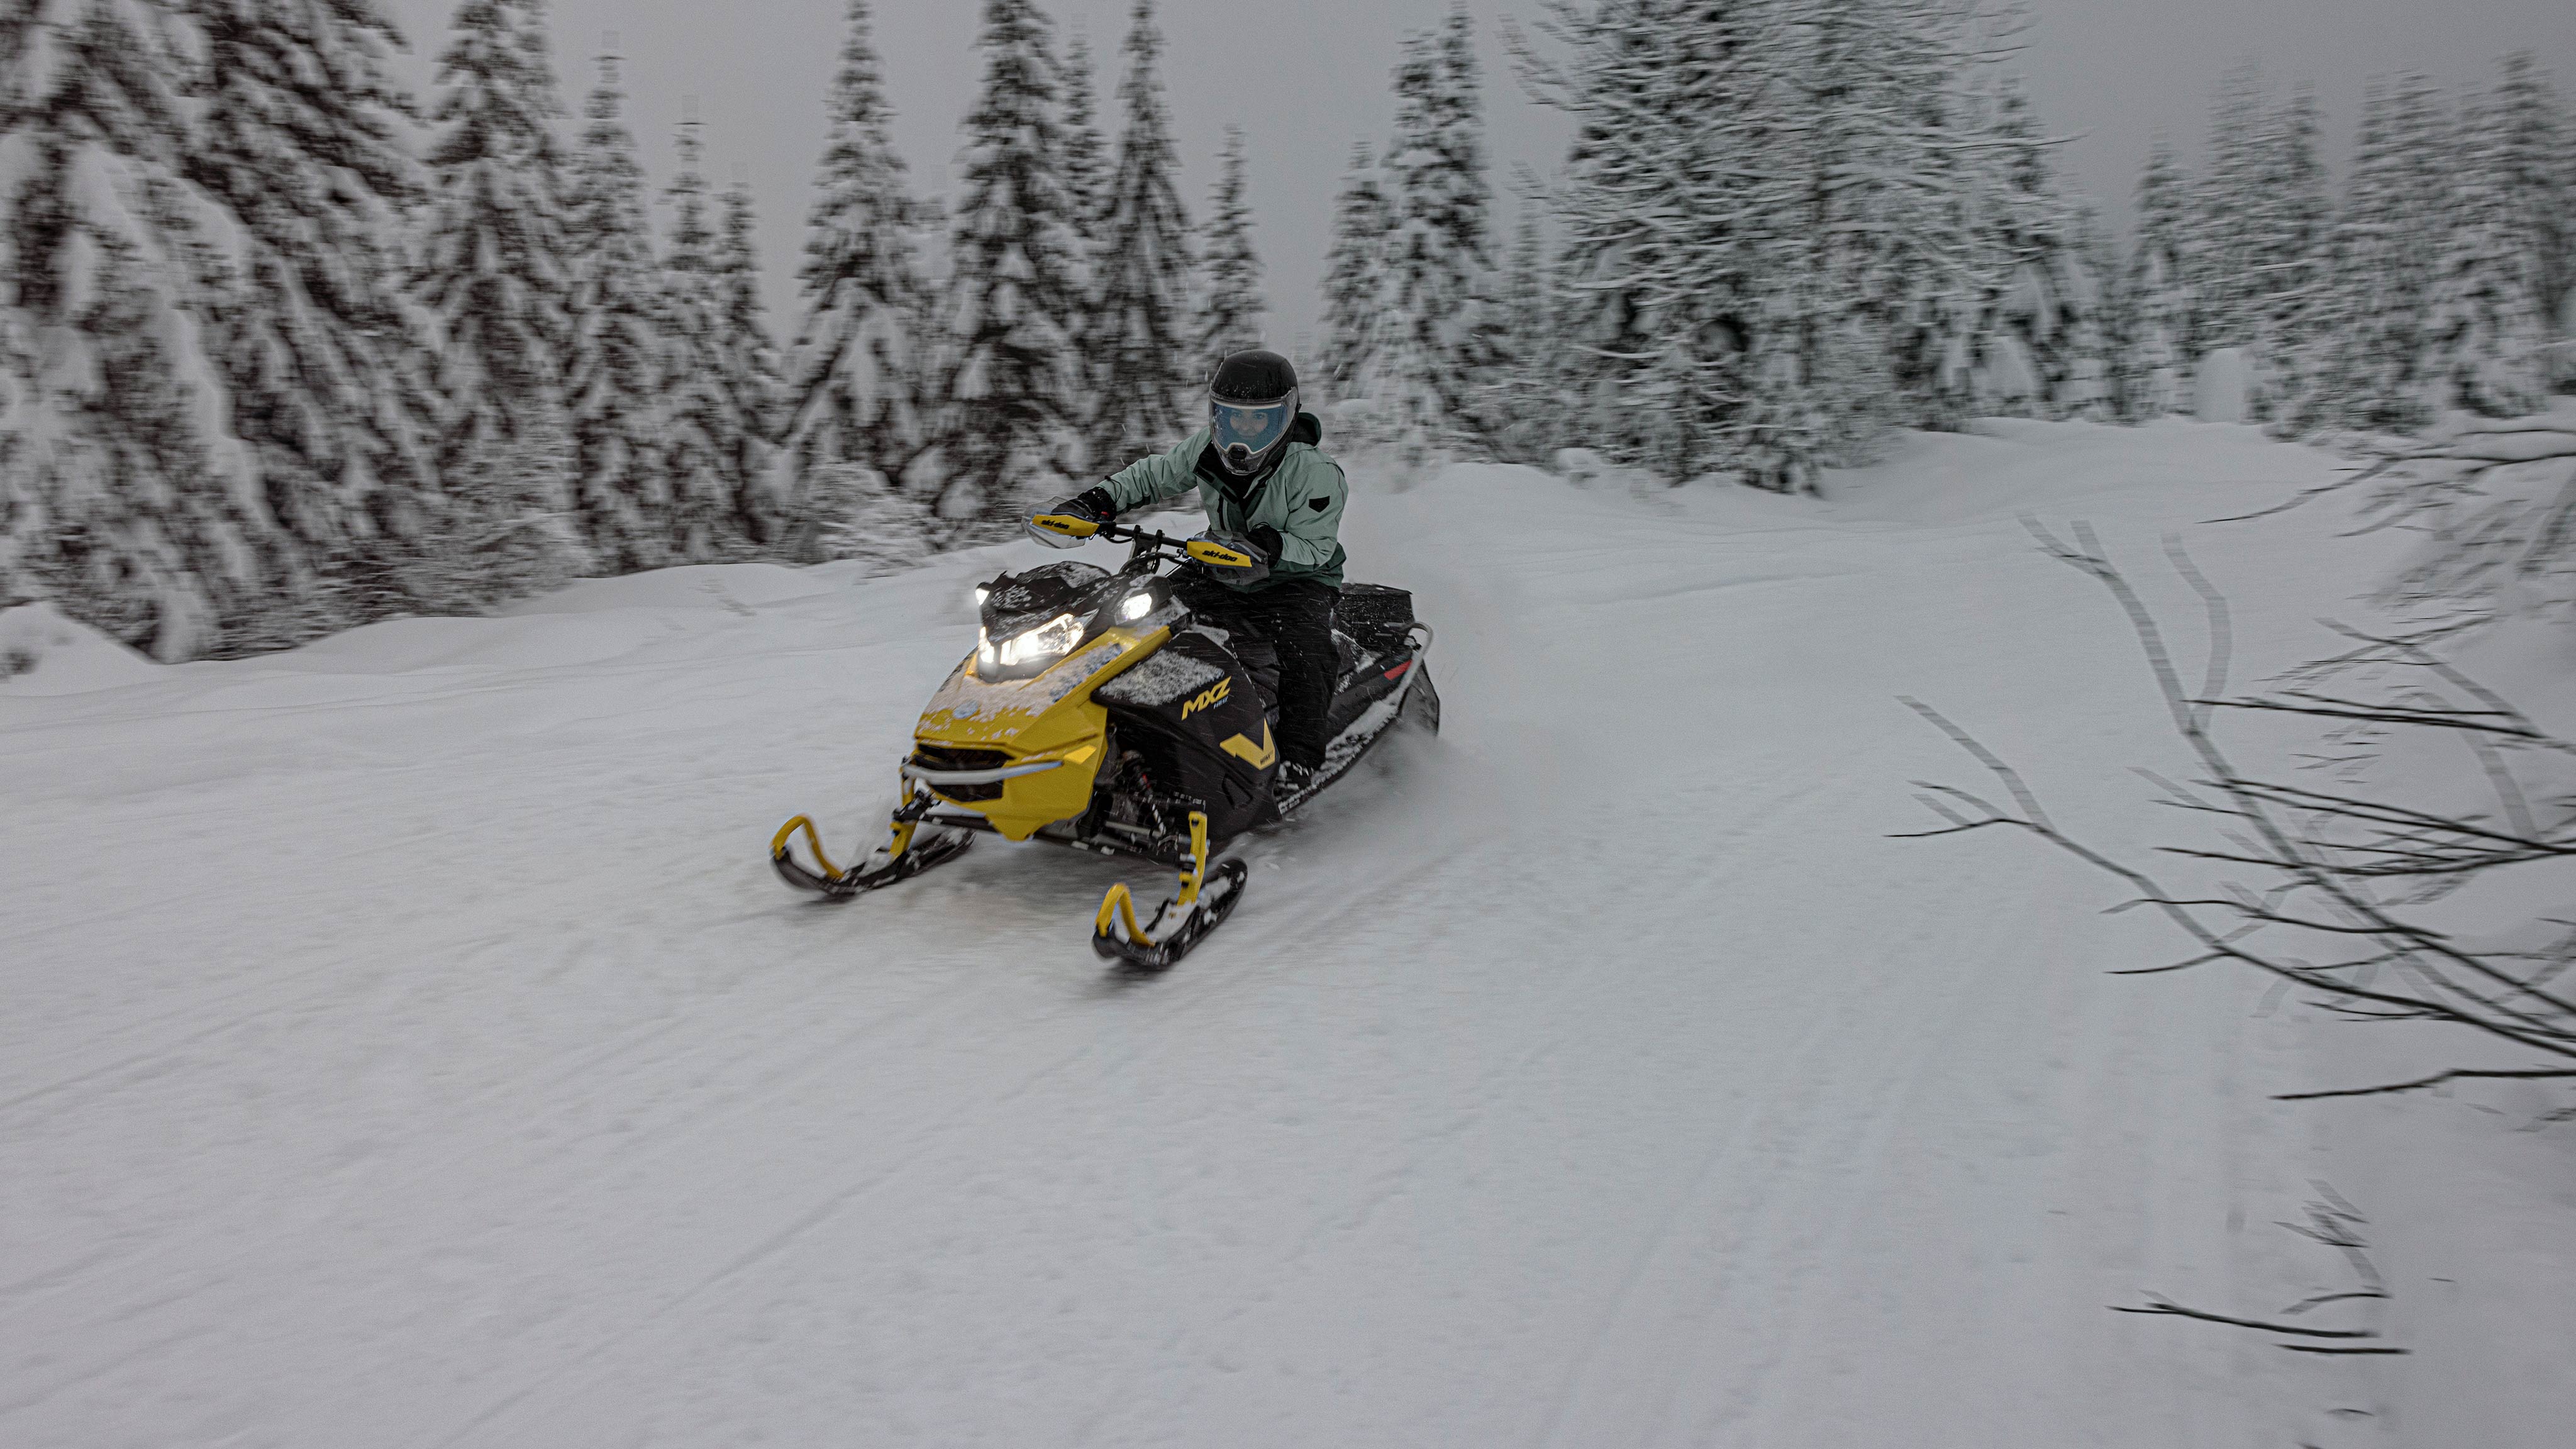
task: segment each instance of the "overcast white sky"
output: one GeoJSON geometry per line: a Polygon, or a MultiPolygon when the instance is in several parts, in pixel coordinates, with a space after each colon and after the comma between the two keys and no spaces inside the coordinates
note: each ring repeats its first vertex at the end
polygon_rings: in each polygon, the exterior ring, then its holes
{"type": "MultiPolygon", "coordinates": [[[[2136,174],[2157,131],[2168,132],[2193,160],[2204,143],[2208,98],[2223,70],[2256,57],[2277,80],[2313,82],[2326,109],[2333,156],[2346,152],[2367,76],[2416,68],[2447,84],[2486,81],[2503,51],[2533,48],[2560,79],[2563,97],[2576,90],[2576,4],[2568,0],[2028,0],[2034,28],[2022,65],[2045,124],[2076,139],[2063,150],[2061,167],[2125,231],[2136,174]]],[[[1381,142],[1393,114],[1386,84],[1404,32],[1437,23],[1450,0],[1159,0],[1170,96],[1194,208],[1202,205],[1224,125],[1239,122],[1249,132],[1251,188],[1272,305],[1272,342],[1291,347],[1314,323],[1334,187],[1353,141],[1381,142]]],[[[666,178],[684,97],[696,96],[716,178],[748,175],[757,193],[774,328],[784,340],[794,330],[794,271],[846,0],[554,0],[554,28],[567,105],[577,110],[605,32],[616,30],[626,57],[631,119],[657,183],[666,178]]],[[[980,0],[877,0],[874,14],[901,146],[921,193],[942,193],[980,73],[972,47],[980,0]]],[[[1507,193],[1515,165],[1552,169],[1568,133],[1560,118],[1527,102],[1498,33],[1499,19],[1534,20],[1539,0],[1470,0],[1484,41],[1496,189],[1507,193]]],[[[1104,124],[1114,138],[1118,54],[1131,0],[1053,0],[1060,36],[1081,25],[1100,65],[1104,124]]],[[[453,7],[452,0],[390,0],[412,46],[411,69],[424,88],[453,7]]]]}

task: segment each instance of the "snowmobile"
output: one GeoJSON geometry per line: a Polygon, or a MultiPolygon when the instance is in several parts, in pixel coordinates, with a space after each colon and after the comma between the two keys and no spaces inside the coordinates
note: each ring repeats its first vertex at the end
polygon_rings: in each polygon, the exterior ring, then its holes
{"type": "Polygon", "coordinates": [[[1053,562],[980,585],[978,646],[952,672],[920,716],[886,843],[846,870],[832,863],[810,818],[794,816],[773,837],[771,863],[787,884],[839,902],[913,878],[964,854],[978,832],[1143,860],[1179,870],[1178,891],[1141,925],[1127,884],[1111,886],[1094,920],[1094,952],[1126,970],[1151,974],[1170,968],[1230,916],[1245,890],[1247,866],[1222,852],[1242,835],[1291,817],[1401,725],[1437,734],[1441,704],[1424,662],[1434,632],[1414,619],[1410,593],[1378,585],[1345,585],[1333,637],[1340,657],[1325,762],[1305,788],[1274,799],[1276,710],[1215,626],[1197,622],[1172,593],[1177,570],[1194,561],[1236,567],[1251,561],[1214,537],[1189,539],[1067,515],[1041,515],[1035,523],[1071,537],[1130,544],[1128,561],[1116,572],[1077,561],[1053,562]],[[812,864],[793,848],[802,833],[812,864]]]}

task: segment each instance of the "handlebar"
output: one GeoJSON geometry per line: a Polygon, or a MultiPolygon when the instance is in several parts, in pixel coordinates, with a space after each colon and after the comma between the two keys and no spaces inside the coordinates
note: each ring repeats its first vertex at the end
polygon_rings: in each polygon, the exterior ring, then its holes
{"type": "Polygon", "coordinates": [[[1100,524],[1095,536],[1113,542],[1125,542],[1150,548],[1166,548],[1185,552],[1187,540],[1177,538],[1155,531],[1122,525],[1112,520],[1100,524]]]}
{"type": "Polygon", "coordinates": [[[1031,526],[1079,540],[1097,538],[1134,545],[1129,566],[1163,557],[1175,562],[1196,562],[1218,568],[1250,568],[1259,561],[1253,556],[1214,538],[1180,539],[1158,532],[1119,524],[1113,519],[1096,522],[1078,515],[1053,515],[1040,513],[1031,517],[1031,526]]]}

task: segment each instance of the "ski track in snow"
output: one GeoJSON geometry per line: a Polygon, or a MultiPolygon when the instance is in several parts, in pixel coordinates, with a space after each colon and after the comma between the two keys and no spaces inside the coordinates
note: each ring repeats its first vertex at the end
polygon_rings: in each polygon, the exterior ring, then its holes
{"type": "Polygon", "coordinates": [[[1083,940],[1105,884],[1160,876],[992,839],[924,880],[839,908],[790,898],[761,858],[777,819],[811,809],[838,852],[872,844],[913,714],[954,662],[990,552],[856,584],[848,570],[703,569],[592,584],[493,621],[401,621],[271,659],[188,666],[88,694],[0,694],[0,985],[0,1444],[1090,1444],[1951,1445],[2295,1442],[2317,1404],[2373,1391],[2355,1366],[2296,1363],[2253,1337],[2107,1313],[2148,1293],[2261,1309],[2313,1292],[2314,1267],[2279,1233],[2318,1166],[2313,1118],[2264,1099],[2307,1072],[2302,1025],[2256,1013],[2259,985],[2221,973],[2122,981],[2101,970],[2168,959],[2153,923],[2099,916],[2115,889],[2022,839],[1915,841],[1911,779],[1984,783],[1895,697],[1927,698],[2016,761],[2075,829],[2126,850],[2154,823],[2125,767],[2175,762],[2133,643],[2094,586],[2036,555],[2015,515],[2095,521],[2187,639],[2189,592],[2163,574],[2157,539],[2177,530],[2237,605],[2243,676],[2296,660],[2383,560],[2326,546],[2327,510],[2205,528],[2328,476],[2334,461],[2236,429],[2000,426],[1989,436],[1918,440],[1814,502],[1704,489],[1642,496],[1483,468],[1353,504],[1354,574],[1417,590],[1449,732],[1388,745],[1294,825],[1241,843],[1251,887],[1236,918],[1168,979],[1106,978],[1083,940]]]}

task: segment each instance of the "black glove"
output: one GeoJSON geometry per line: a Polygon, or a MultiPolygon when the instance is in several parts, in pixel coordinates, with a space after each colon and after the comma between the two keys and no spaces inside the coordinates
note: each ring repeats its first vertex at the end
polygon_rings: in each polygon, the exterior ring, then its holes
{"type": "Polygon", "coordinates": [[[1249,529],[1246,538],[1262,550],[1269,564],[1275,567],[1282,555],[1282,540],[1278,529],[1264,525],[1249,529]]]}
{"type": "Polygon", "coordinates": [[[1069,505],[1088,509],[1100,521],[1114,521],[1119,511],[1107,486],[1103,484],[1095,486],[1069,500],[1069,505]]]}

